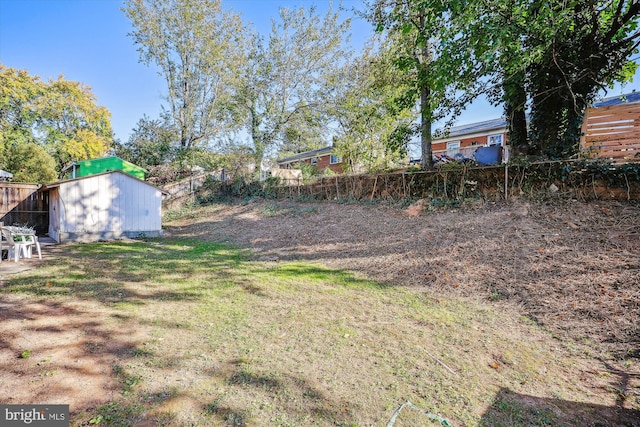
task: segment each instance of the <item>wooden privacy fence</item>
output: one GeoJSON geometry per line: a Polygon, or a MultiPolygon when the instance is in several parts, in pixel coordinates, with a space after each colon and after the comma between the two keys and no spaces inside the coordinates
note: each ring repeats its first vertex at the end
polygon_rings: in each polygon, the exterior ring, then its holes
{"type": "Polygon", "coordinates": [[[582,150],[590,157],[594,157],[610,159],[617,163],[640,161],[640,102],[596,108],[590,108],[586,110],[582,128],[581,145],[582,150]]]}
{"type": "Polygon", "coordinates": [[[298,169],[285,169],[275,168],[271,170],[271,176],[279,178],[282,184],[291,186],[292,185],[301,185],[303,182],[302,170],[298,169]]]}
{"type": "Polygon", "coordinates": [[[25,224],[34,227],[38,235],[43,235],[48,232],[49,222],[49,192],[39,192],[40,185],[36,184],[14,183],[0,183],[0,220],[4,225],[25,224]]]}

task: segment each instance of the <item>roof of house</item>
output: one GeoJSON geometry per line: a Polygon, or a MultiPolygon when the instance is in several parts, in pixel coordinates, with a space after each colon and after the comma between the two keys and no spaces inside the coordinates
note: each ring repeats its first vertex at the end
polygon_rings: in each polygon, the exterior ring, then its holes
{"type": "MultiPolygon", "coordinates": [[[[481,133],[487,133],[494,130],[497,131],[507,127],[507,123],[505,118],[499,118],[495,119],[456,126],[450,128],[448,133],[438,135],[434,140],[442,140],[454,138],[460,136],[481,133]]],[[[602,107],[618,105],[626,103],[640,102],[640,92],[632,92],[627,94],[608,97],[594,103],[594,107],[598,108],[602,107]]]]}
{"type": "Polygon", "coordinates": [[[603,99],[597,102],[595,102],[593,106],[597,108],[618,105],[626,103],[632,103],[640,101],[640,92],[634,92],[636,91],[626,94],[609,97],[603,99]]]}
{"type": "Polygon", "coordinates": [[[453,138],[460,136],[481,133],[487,133],[491,131],[498,131],[507,127],[506,118],[495,119],[456,126],[450,128],[447,133],[441,133],[433,140],[441,140],[453,138]]]}
{"type": "Polygon", "coordinates": [[[160,191],[164,194],[169,194],[168,192],[134,176],[120,170],[114,170],[110,171],[106,171],[101,173],[85,176],[62,180],[47,184],[43,184],[39,191],[44,191],[48,190],[52,188],[57,188],[61,186],[71,182],[75,182],[83,180],[88,180],[102,175],[113,174],[121,174],[129,178],[156,189],[160,191]]]}
{"type": "Polygon", "coordinates": [[[297,161],[301,161],[306,159],[323,155],[331,154],[333,150],[334,146],[328,146],[320,149],[308,151],[296,154],[296,155],[281,159],[276,162],[281,163],[289,163],[297,161]]]}

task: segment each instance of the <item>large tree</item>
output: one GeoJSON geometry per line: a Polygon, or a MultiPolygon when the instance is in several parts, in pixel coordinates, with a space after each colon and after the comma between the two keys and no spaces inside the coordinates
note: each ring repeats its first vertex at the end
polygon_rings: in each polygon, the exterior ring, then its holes
{"type": "Polygon", "coordinates": [[[157,166],[174,159],[176,155],[178,139],[177,132],[170,122],[170,119],[166,114],[157,119],[152,119],[146,116],[140,119],[126,143],[115,145],[115,153],[121,158],[144,168],[148,168],[152,166],[157,166]]]}
{"type": "Polygon", "coordinates": [[[531,15],[539,24],[539,28],[546,27],[555,29],[549,36],[528,30],[526,43],[532,48],[538,45],[547,47],[541,56],[532,62],[528,69],[528,90],[532,99],[531,120],[531,135],[534,143],[547,155],[553,158],[565,157],[576,153],[585,108],[594,100],[599,91],[614,81],[625,79],[628,74],[632,75],[637,65],[630,61],[630,57],[637,49],[640,39],[638,28],[638,19],[640,12],[640,3],[636,0],[613,0],[602,2],[563,2],[556,0],[548,8],[536,3],[531,4],[531,15]]]}
{"type": "Polygon", "coordinates": [[[510,142],[515,146],[527,144],[525,112],[530,111],[529,137],[532,147],[551,157],[566,157],[576,152],[584,110],[600,91],[616,81],[624,81],[633,75],[637,65],[629,58],[637,51],[640,35],[638,28],[639,2],[634,0],[611,0],[598,2],[517,0],[472,1],[461,2],[460,13],[452,18],[461,39],[472,40],[474,55],[471,59],[497,90],[488,93],[495,103],[503,103],[510,129],[510,142]]]}
{"type": "Polygon", "coordinates": [[[400,160],[408,157],[408,145],[410,137],[414,132],[415,106],[414,98],[410,96],[401,101],[412,85],[403,81],[403,75],[393,64],[397,45],[388,38],[379,43],[373,40],[365,47],[361,55],[350,61],[343,69],[340,85],[335,92],[332,115],[337,127],[335,142],[335,149],[354,173],[363,170],[370,172],[382,170],[396,166],[400,160]]]}
{"type": "Polygon", "coordinates": [[[62,76],[55,80],[50,81],[46,87],[44,96],[38,98],[34,101],[38,125],[38,133],[43,136],[43,141],[48,152],[54,156],[60,168],[72,161],[81,160],[99,157],[105,154],[111,146],[113,141],[113,134],[110,121],[111,114],[105,107],[96,105],[97,99],[88,86],[81,83],[65,80],[62,76]]]}
{"type": "Polygon", "coordinates": [[[25,70],[4,67],[0,63],[0,149],[5,150],[10,146],[36,141],[35,129],[37,118],[34,102],[38,97],[43,96],[45,87],[39,79],[33,77],[25,70]]]}
{"type": "Polygon", "coordinates": [[[110,113],[106,108],[96,104],[97,99],[87,86],[80,83],[66,80],[62,77],[45,83],[36,76],[32,76],[26,71],[5,67],[0,64],[0,148],[2,155],[0,162],[6,162],[11,158],[21,158],[27,153],[37,153],[38,158],[42,156],[42,150],[36,150],[32,147],[20,148],[27,144],[37,144],[53,158],[58,170],[71,161],[82,160],[103,155],[107,152],[114,140],[110,122],[110,113]]]}
{"type": "Polygon", "coordinates": [[[466,58],[469,52],[464,43],[456,43],[456,49],[446,50],[448,40],[458,40],[458,36],[452,31],[451,19],[458,7],[457,2],[448,2],[440,0],[374,0],[367,4],[367,17],[376,27],[377,31],[388,34],[397,43],[395,64],[404,74],[404,79],[413,84],[399,99],[404,103],[409,95],[415,98],[419,106],[420,138],[422,166],[427,169],[433,168],[432,149],[432,125],[437,121],[447,117],[451,118],[465,106],[473,95],[476,82],[473,69],[466,66],[466,58]]]}
{"type": "Polygon", "coordinates": [[[329,10],[324,17],[319,16],[313,7],[309,9],[301,8],[296,10],[281,8],[279,20],[273,21],[272,30],[266,42],[255,34],[247,50],[248,62],[241,72],[239,88],[235,97],[235,106],[244,128],[249,136],[257,172],[266,153],[274,154],[282,142],[301,137],[314,128],[319,133],[327,115],[326,91],[335,81],[335,75],[348,56],[343,43],[350,25],[350,21],[339,21],[339,14],[329,10]],[[296,135],[296,129],[305,131],[296,135]]]}
{"type": "Polygon", "coordinates": [[[242,64],[245,31],[239,16],[234,13],[222,10],[221,0],[128,0],[123,10],[133,24],[134,30],[131,35],[139,48],[141,60],[147,65],[156,64],[167,82],[169,111],[179,135],[180,147],[185,150],[205,146],[211,143],[222,126],[229,118],[228,104],[235,75],[242,64]]]}
{"type": "Polygon", "coordinates": [[[56,162],[53,157],[49,155],[41,145],[31,142],[14,146],[6,152],[6,157],[3,158],[3,169],[10,171],[13,175],[13,181],[17,182],[38,183],[48,183],[56,181],[58,175],[56,162]]]}

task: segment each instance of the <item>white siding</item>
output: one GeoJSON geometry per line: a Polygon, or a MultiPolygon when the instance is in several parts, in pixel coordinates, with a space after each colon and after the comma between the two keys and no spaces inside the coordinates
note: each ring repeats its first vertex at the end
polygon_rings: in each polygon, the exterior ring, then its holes
{"type": "Polygon", "coordinates": [[[126,174],[118,172],[105,173],[59,183],[58,189],[52,189],[50,196],[50,209],[51,215],[50,236],[57,240],[82,240],[86,241],[118,238],[126,236],[133,237],[142,234],[150,236],[161,234],[161,205],[162,195],[160,190],[126,174]]]}

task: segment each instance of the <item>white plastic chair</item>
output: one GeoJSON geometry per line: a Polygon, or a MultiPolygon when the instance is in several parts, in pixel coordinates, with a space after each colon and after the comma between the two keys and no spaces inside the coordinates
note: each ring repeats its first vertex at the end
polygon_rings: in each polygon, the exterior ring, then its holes
{"type": "Polygon", "coordinates": [[[32,249],[35,245],[40,261],[42,259],[41,248],[37,237],[34,233],[29,235],[21,235],[23,242],[22,242],[24,253],[25,258],[32,258],[32,249]]]}
{"type": "Polygon", "coordinates": [[[14,258],[14,262],[18,262],[21,253],[26,256],[27,250],[26,240],[23,236],[22,239],[18,241],[14,241],[12,232],[5,228],[1,228],[2,245],[6,244],[8,248],[8,259],[14,258]]]}

